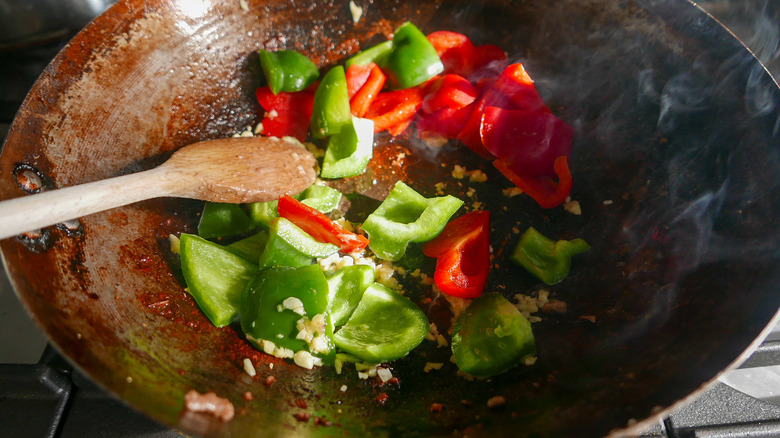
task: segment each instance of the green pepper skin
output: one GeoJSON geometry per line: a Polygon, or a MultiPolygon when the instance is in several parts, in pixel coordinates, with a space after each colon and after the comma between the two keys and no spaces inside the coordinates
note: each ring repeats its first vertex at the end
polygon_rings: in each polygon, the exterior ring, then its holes
{"type": "Polygon", "coordinates": [[[277,218],[270,222],[269,236],[266,246],[259,260],[260,267],[271,267],[276,266],[299,267],[312,264],[315,257],[326,257],[338,252],[338,247],[331,244],[319,242],[290,221],[284,218],[277,218]]]}
{"type": "Polygon", "coordinates": [[[343,127],[340,133],[329,137],[328,144],[323,161],[321,177],[326,178],[343,178],[362,174],[365,170],[368,163],[373,155],[374,121],[367,119],[353,117],[353,124],[343,127]]]}
{"type": "Polygon", "coordinates": [[[352,117],[347,86],[345,71],[343,66],[338,66],[331,68],[322,79],[315,93],[310,125],[313,138],[322,138],[340,133],[345,126],[352,124],[352,117]]]}
{"type": "Polygon", "coordinates": [[[303,316],[291,310],[281,308],[285,299],[292,297],[298,298],[303,304],[305,316],[312,319],[315,315],[325,313],[328,301],[328,284],[322,271],[316,264],[298,268],[282,267],[267,268],[251,279],[244,290],[240,308],[241,327],[248,338],[262,349],[262,345],[258,345],[259,340],[268,340],[279,346],[295,351],[308,350],[306,341],[296,339],[298,332],[297,323],[303,316]]]}
{"type": "Polygon", "coordinates": [[[319,185],[312,185],[303,191],[296,199],[309,206],[316,209],[321,212],[326,214],[336,209],[341,201],[342,195],[338,190],[331,187],[319,185]]]}
{"type": "Polygon", "coordinates": [[[380,66],[384,64],[387,58],[392,51],[393,47],[393,40],[388,40],[371,47],[365,50],[359,52],[350,58],[345,63],[345,68],[349,69],[352,65],[356,65],[360,66],[367,65],[373,62],[380,66]]]}
{"type": "Polygon", "coordinates": [[[381,66],[388,76],[391,85],[397,89],[404,89],[416,86],[443,72],[444,67],[434,47],[423,33],[410,22],[405,22],[396,29],[392,42],[393,47],[386,60],[381,66]]]}
{"type": "MultiPolygon", "coordinates": [[[[316,185],[312,185],[298,194],[292,196],[292,197],[313,208],[323,213],[328,213],[337,208],[343,195],[336,189],[326,186],[316,185]]],[[[271,221],[279,217],[277,210],[278,205],[278,201],[274,200],[275,201],[259,202],[248,204],[250,216],[255,223],[266,228],[269,227],[271,221]]]]}
{"type": "Polygon", "coordinates": [[[304,55],[293,50],[286,50],[271,52],[261,49],[259,49],[259,56],[261,67],[265,75],[269,88],[275,96],[280,92],[295,92],[303,90],[319,78],[319,72],[317,66],[304,55]]]}
{"type": "Polygon", "coordinates": [[[340,349],[368,363],[379,363],[391,361],[407,355],[413,349],[419,345],[430,330],[428,319],[423,311],[407,298],[378,283],[374,283],[365,290],[358,305],[345,325],[338,329],[334,335],[334,342],[340,349]]]}
{"type": "Polygon", "coordinates": [[[554,241],[548,238],[530,226],[523,234],[510,257],[512,261],[522,266],[530,273],[548,285],[560,283],[567,277],[570,271],[572,257],[587,251],[591,248],[584,239],[579,238],[572,240],[562,240],[554,241]]]}
{"type": "Polygon", "coordinates": [[[402,258],[410,242],[425,242],[434,238],[441,232],[452,215],[462,206],[463,202],[459,199],[449,195],[443,197],[425,198],[400,180],[395,185],[387,197],[373,213],[368,216],[362,226],[363,230],[369,234],[371,248],[377,256],[384,260],[395,261],[402,258]]]}
{"type": "Polygon", "coordinates": [[[459,369],[471,375],[481,377],[490,377],[500,374],[517,365],[525,358],[536,354],[535,340],[530,323],[515,306],[500,294],[488,293],[476,298],[459,316],[455,322],[452,340],[452,350],[459,369]]]}
{"type": "Polygon", "coordinates": [[[190,294],[195,300],[201,310],[216,327],[222,327],[233,321],[238,314],[241,297],[246,284],[260,271],[257,265],[239,256],[234,254],[224,247],[194,235],[183,233],[180,240],[180,249],[182,272],[190,294]]]}
{"type": "Polygon", "coordinates": [[[241,208],[238,204],[207,202],[204,207],[198,226],[198,235],[206,239],[230,236],[242,233],[255,228],[255,224],[245,212],[241,208]]]}
{"type": "Polygon", "coordinates": [[[225,249],[257,265],[259,264],[259,260],[268,240],[268,232],[264,230],[249,237],[240,240],[225,246],[225,249]]]}
{"type": "Polygon", "coordinates": [[[334,327],[338,327],[347,321],[359,303],[365,290],[375,281],[375,271],[373,267],[366,265],[353,265],[351,266],[346,266],[334,272],[325,274],[329,285],[329,299],[328,312],[331,318],[334,327]]]}

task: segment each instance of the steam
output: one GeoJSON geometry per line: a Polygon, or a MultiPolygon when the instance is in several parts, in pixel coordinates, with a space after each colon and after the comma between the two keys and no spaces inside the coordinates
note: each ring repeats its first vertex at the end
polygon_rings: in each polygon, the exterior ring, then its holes
{"type": "MultiPolygon", "coordinates": [[[[639,259],[645,249],[662,252],[667,264],[659,268],[661,287],[653,292],[647,311],[620,335],[624,339],[641,334],[665,321],[675,305],[681,281],[686,275],[705,265],[733,260],[780,261],[780,234],[775,216],[780,197],[780,115],[777,85],[747,51],[735,50],[730,57],[723,59],[716,71],[709,71],[706,66],[717,65],[706,54],[659,86],[661,74],[650,68],[638,72],[636,100],[638,106],[657,108],[657,129],[665,138],[658,150],[666,167],[649,171],[647,199],[640,199],[637,213],[624,222],[623,235],[634,251],[630,258],[639,259]],[[666,192],[658,188],[659,183],[667,186],[666,192]]],[[[712,15],[726,14],[725,7],[740,8],[740,14],[754,13],[753,27],[732,29],[752,50],[756,57],[776,74],[780,74],[780,12],[771,10],[770,0],[755,2],[719,2],[712,15]]]]}

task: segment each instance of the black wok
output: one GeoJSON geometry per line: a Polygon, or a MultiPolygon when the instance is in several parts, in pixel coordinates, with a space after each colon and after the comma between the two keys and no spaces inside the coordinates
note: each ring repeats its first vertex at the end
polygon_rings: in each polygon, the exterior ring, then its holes
{"type": "MultiPolygon", "coordinates": [[[[566,315],[546,315],[535,325],[539,362],[484,382],[455,378],[448,351],[427,343],[391,367],[400,381],[382,386],[358,380],[354,371],[337,375],[332,368],[307,371],[252,350],[235,327],[214,329],[183,290],[176,258],[168,248],[167,235],[195,229],[200,202],[168,199],[146,202],[83,218],[75,232],[66,228],[45,229],[42,235],[0,242],[8,274],[22,302],[53,343],[72,363],[120,398],[160,421],[193,434],[258,435],[473,435],[592,436],[635,432],[650,424],[653,415],[696,392],[723,371],[744,359],[780,306],[780,189],[778,125],[779,88],[755,58],[726,30],[690,2],[666,0],[365,2],[363,18],[354,25],[346,1],[248,1],[249,11],[238,1],[120,1],[80,33],[47,68],[17,115],[0,158],[0,199],[24,195],[16,176],[26,169],[42,174],[44,186],[62,187],[149,168],[186,143],[229,135],[259,120],[253,95],[258,75],[253,52],[260,48],[295,48],[323,67],[339,63],[361,46],[381,41],[403,20],[411,20],[426,32],[455,29],[479,43],[496,43],[525,65],[553,112],[576,128],[573,152],[574,198],[582,205],[582,216],[537,207],[528,197],[504,198],[500,189],[510,186],[488,163],[452,144],[434,152],[409,133],[400,139],[379,136],[375,158],[366,176],[342,183],[341,189],[379,196],[398,178],[433,196],[433,182],[446,178],[455,163],[486,170],[490,181],[477,189],[476,198],[494,211],[493,243],[500,268],[488,286],[507,295],[536,292],[541,285],[507,261],[506,250],[517,239],[511,228],[532,226],[556,238],[584,237],[594,249],[577,259],[570,279],[550,289],[553,297],[569,303],[566,315]],[[232,400],[237,417],[226,424],[182,412],[185,391],[213,391],[232,400]],[[259,376],[250,379],[241,366],[245,356],[255,361],[259,376]],[[507,400],[500,409],[489,409],[485,401],[499,394],[507,400]],[[428,361],[446,363],[442,372],[421,372],[428,361]],[[400,151],[406,154],[402,167],[394,164],[400,151]],[[433,402],[444,405],[442,412],[430,412],[433,402]],[[295,417],[300,411],[310,414],[309,422],[295,417]],[[278,380],[270,387],[263,382],[272,374],[278,380]]],[[[410,293],[444,330],[448,324],[446,303],[425,290],[410,293]]],[[[450,189],[463,197],[466,187],[450,189]]]]}

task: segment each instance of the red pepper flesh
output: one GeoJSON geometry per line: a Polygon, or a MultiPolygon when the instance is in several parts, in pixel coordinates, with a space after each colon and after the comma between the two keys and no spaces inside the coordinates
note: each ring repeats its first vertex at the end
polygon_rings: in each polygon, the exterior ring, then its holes
{"type": "Polygon", "coordinates": [[[437,31],[428,35],[428,39],[434,47],[444,66],[444,74],[453,73],[466,77],[488,66],[491,62],[505,60],[507,55],[500,47],[490,44],[475,46],[467,36],[459,33],[448,31],[437,31]]]}
{"type": "Polygon", "coordinates": [[[455,139],[464,127],[472,111],[473,104],[471,104],[459,109],[455,109],[446,107],[430,114],[420,113],[417,119],[417,124],[418,134],[420,138],[425,138],[441,136],[450,139],[455,139]]]}
{"type": "Polygon", "coordinates": [[[480,135],[485,148],[523,178],[555,177],[554,163],[557,157],[570,155],[573,136],[573,131],[570,126],[549,112],[537,110],[510,110],[488,106],[485,110],[480,128],[480,135]]]}
{"type": "Polygon", "coordinates": [[[266,112],[262,122],[264,135],[277,137],[292,136],[302,142],[306,140],[309,128],[309,122],[312,113],[314,94],[318,83],[316,82],[305,90],[297,92],[280,92],[275,96],[268,86],[256,89],[256,97],[260,105],[266,112]]]}
{"type": "Polygon", "coordinates": [[[490,266],[489,225],[490,212],[485,210],[479,210],[470,212],[448,223],[443,230],[437,237],[423,245],[423,253],[428,256],[437,258],[434,281],[441,291],[450,295],[463,298],[475,298],[483,293],[486,284],[490,266]]]}
{"type": "Polygon", "coordinates": [[[352,253],[362,250],[368,245],[369,241],[366,237],[349,231],[317,210],[296,200],[288,195],[285,195],[279,199],[277,209],[280,216],[289,220],[317,240],[321,242],[334,244],[339,247],[340,251],[346,253],[352,253]]]}
{"type": "MultiPolygon", "coordinates": [[[[372,63],[367,66],[359,66],[355,65],[351,66],[347,72],[348,90],[350,93],[350,103],[351,113],[357,117],[364,117],[368,111],[372,102],[379,94],[386,82],[386,76],[378,65],[372,63]],[[358,84],[362,78],[363,73],[360,71],[361,78],[352,77],[354,83],[350,86],[350,72],[354,69],[360,69],[368,67],[368,74],[354,93],[349,88],[358,84]]],[[[358,75],[356,71],[353,76],[358,75]]]]}
{"type": "Polygon", "coordinates": [[[471,84],[468,80],[458,75],[452,74],[437,77],[428,81],[422,91],[422,111],[429,114],[444,108],[459,109],[472,103],[477,97],[479,92],[475,86],[471,84]]]}
{"type": "Polygon", "coordinates": [[[573,183],[568,164],[568,157],[564,156],[560,156],[555,161],[554,166],[554,170],[558,178],[557,183],[548,177],[532,178],[524,178],[516,173],[504,162],[500,160],[496,160],[492,163],[501,173],[538,203],[543,208],[553,208],[563,203],[569,195],[571,191],[573,183]]]}
{"type": "Polygon", "coordinates": [[[394,91],[380,93],[372,102],[365,116],[375,122],[374,131],[379,132],[385,130],[390,130],[393,135],[397,135],[405,129],[411,122],[422,104],[422,98],[419,88],[408,88],[394,91]],[[399,133],[398,131],[400,127],[404,128],[399,133]]]}

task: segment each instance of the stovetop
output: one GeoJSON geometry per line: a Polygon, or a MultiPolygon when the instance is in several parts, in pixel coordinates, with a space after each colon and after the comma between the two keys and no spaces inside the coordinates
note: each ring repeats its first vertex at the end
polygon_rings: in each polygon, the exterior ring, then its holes
{"type": "MultiPolygon", "coordinates": [[[[4,273],[0,271],[0,423],[5,437],[176,437],[180,435],[130,408],[105,392],[75,370],[48,345],[46,339],[26,313],[17,299],[4,273]]],[[[691,437],[780,436],[780,325],[741,367],[724,375],[696,399],[681,407],[645,432],[642,437],[686,438],[691,437]]],[[[776,78],[780,78],[780,6],[776,0],[714,0],[699,3],[741,38],[776,78]]],[[[66,42],[61,40],[17,51],[0,51],[0,116],[0,145],[4,139],[11,120],[27,92],[48,63],[66,42]]]]}

